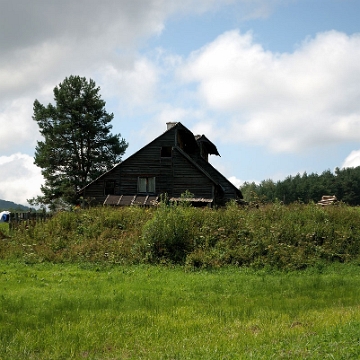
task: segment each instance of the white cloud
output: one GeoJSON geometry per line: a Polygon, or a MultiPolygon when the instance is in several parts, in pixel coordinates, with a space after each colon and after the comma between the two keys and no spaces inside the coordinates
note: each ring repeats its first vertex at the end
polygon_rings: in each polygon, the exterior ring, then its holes
{"type": "Polygon", "coordinates": [[[35,149],[36,139],[39,138],[37,124],[32,119],[32,100],[24,98],[20,98],[10,102],[12,103],[3,104],[3,108],[0,112],[0,128],[2,129],[0,132],[0,150],[3,154],[8,153],[16,152],[21,149],[30,148],[35,149]]]}
{"type": "Polygon", "coordinates": [[[227,129],[228,138],[235,142],[247,141],[253,144],[266,146],[274,151],[292,152],[319,145],[360,139],[360,89],[358,85],[360,81],[360,33],[350,36],[334,31],[319,34],[313,39],[308,39],[293,53],[274,53],[264,50],[261,45],[255,43],[251,33],[241,34],[237,31],[230,31],[220,36],[211,43],[191,55],[181,72],[184,81],[198,83],[197,91],[207,109],[223,115],[225,121],[218,125],[218,129],[227,129]]]}
{"type": "Polygon", "coordinates": [[[99,71],[101,77],[104,84],[104,97],[121,97],[127,106],[145,106],[155,99],[157,80],[158,82],[158,71],[155,65],[145,58],[139,58],[126,65],[124,63],[118,64],[114,62],[108,64],[99,71]]]}
{"type": "Polygon", "coordinates": [[[354,150],[347,156],[342,165],[341,168],[352,168],[360,166],[360,150],[354,150]]]}
{"type": "MultiPolygon", "coordinates": [[[[25,2],[20,5],[15,1],[11,2],[0,0],[1,7],[0,20],[0,91],[1,99],[12,97],[16,94],[33,93],[41,88],[58,83],[66,76],[77,75],[89,76],[108,64],[119,71],[117,65],[121,59],[121,66],[125,65],[123,59],[135,53],[144,40],[162,32],[169,17],[178,14],[201,13],[213,10],[225,5],[236,3],[247,11],[263,7],[270,1],[260,0],[255,1],[243,0],[200,0],[195,2],[191,0],[180,1],[174,0],[107,0],[106,4],[95,0],[72,0],[37,2],[25,2]]],[[[134,67],[148,64],[135,60],[134,67]]],[[[271,0],[270,4],[275,4],[280,0],[271,0]]],[[[135,73],[144,73],[139,69],[135,69],[135,73]]]]}
{"type": "Polygon", "coordinates": [[[0,172],[1,176],[0,183],[0,199],[12,201],[19,204],[28,205],[26,200],[41,194],[40,193],[40,186],[43,182],[43,178],[41,174],[41,170],[33,164],[34,159],[28,155],[19,153],[17,153],[10,156],[0,156],[0,172]]]}
{"type": "Polygon", "coordinates": [[[242,185],[243,185],[244,181],[239,179],[234,176],[229,177],[228,179],[232,184],[238,188],[242,185]]]}
{"type": "Polygon", "coordinates": [[[2,142],[1,148],[9,153],[14,147],[6,148],[12,143],[26,142],[34,144],[36,135],[29,119],[35,97],[43,104],[52,100],[52,89],[68,75],[78,75],[95,78],[107,94],[118,96],[120,103],[129,106],[146,106],[156,95],[156,89],[159,79],[159,71],[165,71],[160,66],[171,67],[178,66],[181,59],[175,55],[166,55],[161,57],[162,64],[156,66],[144,57],[139,57],[137,50],[145,39],[161,33],[169,17],[177,15],[184,16],[190,13],[200,13],[215,10],[222,6],[238,4],[249,11],[261,7],[269,1],[259,0],[251,3],[247,0],[201,0],[197,1],[155,0],[107,0],[106,5],[94,0],[71,0],[24,3],[20,6],[16,3],[0,0],[1,7],[0,20],[0,114],[2,125],[16,117],[16,125],[6,133],[7,140],[2,142]],[[13,102],[24,103],[21,108],[13,102]],[[20,129],[28,133],[19,135],[20,129]]]}

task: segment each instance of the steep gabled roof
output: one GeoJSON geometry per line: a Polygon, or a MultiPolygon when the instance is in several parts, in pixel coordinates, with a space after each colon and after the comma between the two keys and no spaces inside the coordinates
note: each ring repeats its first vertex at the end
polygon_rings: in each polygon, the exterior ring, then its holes
{"type": "MultiPolygon", "coordinates": [[[[129,160],[151,144],[156,141],[166,133],[174,129],[172,127],[168,129],[165,132],[154,139],[149,143],[144,146],[137,151],[121,162],[115,165],[115,166],[104,173],[97,178],[93,180],[81,189],[80,188],[79,193],[82,193],[86,188],[106,175],[112,171],[117,167],[124,163],[129,161],[129,160]]],[[[179,124],[182,126],[184,126],[182,124],[178,123],[175,124],[174,127],[178,125],[179,124]]]]}
{"type": "MultiPolygon", "coordinates": [[[[216,146],[208,139],[203,135],[195,137],[192,132],[179,122],[173,124],[173,126],[169,128],[163,133],[157,137],[149,143],[137,151],[126,159],[92,181],[80,190],[79,189],[79,193],[81,193],[89,186],[100,179],[105,176],[119,166],[129,161],[136,155],[140,152],[163,136],[168,132],[176,130],[176,129],[181,130],[182,134],[186,136],[186,139],[190,142],[191,146],[195,146],[198,141],[206,142],[210,154],[219,155],[216,146]]],[[[234,188],[237,194],[242,197],[240,191],[236,187],[208,162],[200,158],[195,159],[179,147],[176,142],[174,137],[174,146],[181,155],[185,158],[195,167],[201,172],[212,182],[216,185],[219,185],[219,181],[209,174],[210,172],[214,173],[222,181],[226,181],[230,186],[234,188]]]]}

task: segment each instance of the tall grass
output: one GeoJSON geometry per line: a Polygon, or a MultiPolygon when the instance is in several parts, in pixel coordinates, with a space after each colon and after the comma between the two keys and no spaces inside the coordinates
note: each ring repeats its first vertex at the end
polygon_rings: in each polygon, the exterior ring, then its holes
{"type": "Polygon", "coordinates": [[[143,262],[142,253],[139,249],[139,241],[143,224],[151,217],[151,211],[135,207],[129,207],[118,210],[104,207],[99,207],[82,211],[66,212],[59,212],[46,222],[35,224],[29,224],[25,222],[11,232],[9,240],[0,243],[0,259],[22,259],[27,263],[34,263],[47,261],[54,262],[100,262],[121,263],[125,261],[129,263],[143,262]]]}
{"type": "Polygon", "coordinates": [[[359,333],[360,329],[360,280],[358,267],[341,265],[303,272],[272,272],[246,269],[226,268],[215,271],[186,272],[179,267],[92,265],[53,264],[49,263],[30,265],[1,262],[0,263],[0,359],[12,359],[355,359],[360,357],[359,333]]]}
{"type": "Polygon", "coordinates": [[[333,262],[358,262],[360,253],[360,209],[341,205],[324,208],[314,205],[293,204],[289,206],[274,204],[256,208],[242,208],[232,204],[223,209],[203,209],[181,206],[167,206],[162,204],[158,209],[145,209],[136,207],[118,208],[108,208],[102,207],[56,214],[53,218],[44,223],[24,225],[11,232],[10,237],[0,242],[0,258],[22,260],[28,264],[48,261],[53,262],[85,262],[131,264],[164,263],[185,265],[188,269],[215,268],[230,265],[243,266],[255,268],[301,269],[333,262]]]}
{"type": "Polygon", "coordinates": [[[313,205],[294,204],[290,206],[284,206],[277,204],[265,206],[258,209],[250,208],[240,208],[234,204],[230,204],[226,209],[213,210],[209,209],[200,209],[186,207],[160,208],[144,226],[143,238],[149,245],[151,255],[156,259],[164,258],[183,263],[192,268],[205,267],[209,268],[227,265],[249,266],[259,268],[266,266],[282,269],[301,269],[325,262],[337,262],[357,261],[360,253],[360,213],[358,209],[344,206],[324,208],[313,205]]]}
{"type": "Polygon", "coordinates": [[[8,237],[9,235],[9,224],[7,223],[0,223],[0,239],[3,239],[8,237]]]}

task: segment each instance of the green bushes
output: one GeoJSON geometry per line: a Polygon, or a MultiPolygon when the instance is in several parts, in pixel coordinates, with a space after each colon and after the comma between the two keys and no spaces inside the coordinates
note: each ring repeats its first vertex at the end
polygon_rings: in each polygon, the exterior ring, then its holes
{"type": "Polygon", "coordinates": [[[287,206],[277,204],[267,205],[259,208],[241,207],[231,204],[225,209],[196,208],[185,206],[167,206],[163,204],[156,209],[145,209],[136,207],[118,208],[106,208],[102,207],[58,214],[46,222],[28,226],[21,226],[10,233],[10,237],[0,240],[0,259],[20,259],[26,262],[93,262],[131,264],[136,263],[169,263],[185,265],[188,269],[220,267],[228,265],[244,266],[256,268],[300,269],[326,262],[341,262],[358,261],[360,253],[360,212],[358,208],[343,206],[336,206],[324,208],[314,205],[294,204],[287,206]]]}
{"type": "Polygon", "coordinates": [[[189,216],[191,211],[189,208],[174,206],[176,207],[169,207],[165,205],[161,205],[161,206],[151,219],[145,224],[142,232],[144,241],[148,248],[148,257],[150,261],[155,262],[159,260],[165,260],[177,263],[182,263],[185,261],[187,253],[189,253],[193,250],[192,241],[193,236],[192,231],[192,224],[189,216]]]}

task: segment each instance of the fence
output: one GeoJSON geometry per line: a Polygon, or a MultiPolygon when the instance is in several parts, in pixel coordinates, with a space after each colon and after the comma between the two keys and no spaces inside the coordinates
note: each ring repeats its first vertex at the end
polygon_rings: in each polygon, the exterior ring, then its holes
{"type": "Polygon", "coordinates": [[[10,217],[9,228],[12,229],[16,228],[20,225],[23,225],[28,226],[36,224],[34,223],[43,222],[47,220],[51,215],[45,212],[12,212],[10,213],[10,217]]]}

